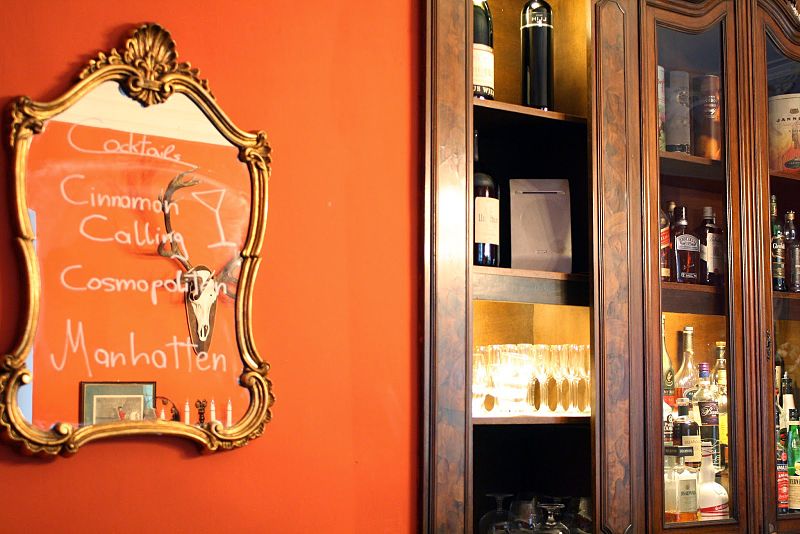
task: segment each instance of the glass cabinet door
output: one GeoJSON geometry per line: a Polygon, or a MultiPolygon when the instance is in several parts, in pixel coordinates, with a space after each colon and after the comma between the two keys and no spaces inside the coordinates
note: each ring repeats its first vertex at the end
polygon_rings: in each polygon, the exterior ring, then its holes
{"type": "Polygon", "coordinates": [[[800,210],[800,47],[787,39],[774,19],[760,11],[757,26],[755,61],[756,93],[756,142],[760,181],[761,243],[763,262],[763,283],[766,312],[763,327],[768,333],[767,356],[770,366],[764,372],[762,405],[766,407],[762,414],[767,488],[765,513],[770,520],[770,531],[795,532],[800,528],[800,428],[795,401],[800,375],[800,241],[797,234],[795,216],[800,210]]]}
{"type": "Polygon", "coordinates": [[[741,417],[741,313],[741,271],[737,260],[740,235],[735,106],[731,106],[735,89],[733,3],[721,3],[703,17],[691,18],[653,8],[647,8],[643,58],[649,108],[645,112],[643,161],[645,166],[644,193],[649,205],[648,224],[645,229],[647,321],[648,446],[658,453],[648,455],[649,519],[654,532],[688,526],[715,525],[716,530],[738,532],[745,528],[743,446],[738,438],[737,417],[741,417]]]}

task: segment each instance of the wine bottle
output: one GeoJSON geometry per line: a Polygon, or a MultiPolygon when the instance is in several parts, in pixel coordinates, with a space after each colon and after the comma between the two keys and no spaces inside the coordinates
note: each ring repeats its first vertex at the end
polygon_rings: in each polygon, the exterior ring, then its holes
{"type": "Polygon", "coordinates": [[[494,100],[494,63],[493,40],[493,23],[487,0],[473,0],[473,96],[483,99],[494,100]]]}
{"type": "Polygon", "coordinates": [[[553,110],[553,29],[552,10],[549,4],[543,0],[529,0],[523,7],[521,14],[521,46],[522,68],[522,100],[524,105],[545,110],[553,110]]]}
{"type": "Polygon", "coordinates": [[[664,402],[670,406],[671,408],[675,406],[675,379],[674,372],[670,357],[667,351],[666,345],[665,322],[665,317],[662,313],[662,319],[661,323],[662,329],[662,382],[664,402]]]}
{"type": "Polygon", "coordinates": [[[474,265],[490,266],[499,267],[499,206],[498,191],[495,183],[490,175],[482,171],[479,158],[478,143],[478,131],[475,129],[473,148],[474,170],[473,176],[474,188],[474,265]]]}
{"type": "Polygon", "coordinates": [[[699,239],[700,245],[698,282],[702,284],[711,285],[721,285],[723,281],[724,253],[724,242],[722,234],[722,229],[716,225],[715,216],[712,207],[707,206],[703,208],[703,221],[697,231],[699,239]]]}
{"type": "Polygon", "coordinates": [[[785,261],[786,282],[788,285],[788,291],[793,292],[800,292],[800,239],[798,239],[795,223],[795,211],[787,211],[785,215],[784,237],[786,254],[785,261]]]}
{"type": "Polygon", "coordinates": [[[688,223],[686,215],[686,207],[682,206],[676,209],[676,220],[673,229],[673,241],[675,273],[675,281],[685,283],[696,283],[698,276],[698,265],[700,248],[700,244],[698,238],[688,231],[688,223]]]}
{"type": "Polygon", "coordinates": [[[777,214],[777,203],[776,196],[772,194],[770,203],[771,215],[771,228],[772,232],[771,247],[771,260],[772,270],[773,290],[778,291],[786,291],[787,289],[785,274],[785,238],[777,214]]]}

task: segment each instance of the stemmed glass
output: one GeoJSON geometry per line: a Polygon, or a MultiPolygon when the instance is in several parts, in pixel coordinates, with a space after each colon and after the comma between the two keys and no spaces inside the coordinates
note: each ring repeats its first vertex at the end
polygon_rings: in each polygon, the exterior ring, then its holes
{"type": "Polygon", "coordinates": [[[472,380],[472,410],[473,416],[479,416],[484,415],[494,406],[491,400],[491,392],[492,384],[490,372],[491,351],[491,347],[483,346],[479,346],[473,353],[472,380]]]}
{"type": "Polygon", "coordinates": [[[556,534],[570,534],[570,530],[563,523],[556,521],[556,512],[564,508],[564,504],[539,504],[539,507],[543,509],[547,512],[547,516],[545,520],[536,527],[534,531],[535,533],[556,534]]]}
{"type": "Polygon", "coordinates": [[[569,385],[569,391],[570,397],[568,413],[573,414],[577,414],[581,412],[581,397],[579,388],[580,374],[583,359],[582,346],[575,344],[566,345],[568,356],[568,364],[566,370],[566,379],[569,385]]]}
{"type": "Polygon", "coordinates": [[[569,383],[566,371],[569,365],[569,356],[568,345],[553,345],[551,348],[551,356],[550,371],[555,384],[556,396],[555,401],[556,403],[554,411],[563,413],[569,410],[570,404],[569,383]]]}
{"type": "Polygon", "coordinates": [[[510,521],[511,527],[508,532],[511,534],[519,534],[532,533],[537,523],[535,499],[525,499],[523,500],[513,500],[510,506],[510,521]]]}
{"type": "Polygon", "coordinates": [[[513,496],[510,494],[491,493],[486,495],[495,498],[496,502],[496,509],[488,512],[481,517],[478,528],[478,534],[499,534],[503,533],[510,528],[510,519],[508,511],[503,510],[503,499],[513,496]]]}
{"type": "Polygon", "coordinates": [[[579,379],[582,384],[583,398],[580,407],[582,413],[587,414],[591,414],[591,382],[590,378],[591,374],[591,361],[592,357],[591,346],[587,345],[581,345],[581,356],[580,361],[581,363],[578,369],[578,373],[579,379]]]}

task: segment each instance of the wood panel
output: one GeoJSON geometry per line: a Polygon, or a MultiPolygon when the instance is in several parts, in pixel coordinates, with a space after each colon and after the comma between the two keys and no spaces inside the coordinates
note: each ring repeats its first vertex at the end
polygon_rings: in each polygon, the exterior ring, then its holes
{"type": "Polygon", "coordinates": [[[599,474],[596,487],[596,523],[603,533],[644,532],[642,449],[641,365],[642,329],[634,318],[641,317],[641,239],[639,217],[639,160],[638,69],[638,14],[636,2],[625,0],[600,0],[593,3],[594,64],[593,79],[592,131],[594,212],[595,279],[594,288],[597,307],[593,326],[596,351],[596,383],[595,458],[599,474]]]}
{"type": "Polygon", "coordinates": [[[524,303],[476,300],[473,304],[473,346],[513,343],[574,344],[590,344],[591,309],[587,307],[544,304],[528,304],[524,303]]]}
{"type": "Polygon", "coordinates": [[[468,187],[468,110],[471,106],[471,33],[466,30],[471,23],[471,4],[442,0],[427,0],[426,89],[425,266],[425,314],[424,381],[426,385],[424,402],[423,481],[423,532],[465,532],[466,518],[472,513],[467,500],[466,475],[468,452],[467,414],[465,385],[467,381],[466,354],[468,323],[467,319],[468,233],[470,187],[468,187]]]}

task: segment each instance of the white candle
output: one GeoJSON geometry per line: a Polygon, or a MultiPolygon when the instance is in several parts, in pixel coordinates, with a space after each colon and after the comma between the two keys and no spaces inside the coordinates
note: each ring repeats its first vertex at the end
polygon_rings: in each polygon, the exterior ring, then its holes
{"type": "Polygon", "coordinates": [[[165,420],[166,419],[165,415],[165,411],[163,407],[162,407],[160,411],[160,418],[161,420],[165,420]]]}
{"type": "Polygon", "coordinates": [[[190,407],[188,399],[185,404],[184,413],[184,421],[186,425],[191,424],[190,421],[190,407]]]}
{"type": "Polygon", "coordinates": [[[212,422],[216,421],[216,413],[215,402],[213,398],[210,405],[210,421],[212,422]]]}
{"type": "Polygon", "coordinates": [[[231,428],[232,424],[232,404],[230,399],[228,399],[227,406],[226,426],[231,428]]]}

